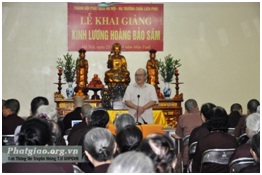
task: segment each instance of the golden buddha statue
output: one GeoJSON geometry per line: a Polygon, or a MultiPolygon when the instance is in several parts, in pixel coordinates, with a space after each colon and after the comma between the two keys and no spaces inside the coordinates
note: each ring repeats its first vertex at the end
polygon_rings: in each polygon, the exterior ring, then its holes
{"type": "Polygon", "coordinates": [[[88,71],[88,67],[89,69],[88,62],[85,58],[85,56],[86,50],[82,48],[79,51],[78,49],[79,55],[79,57],[76,62],[76,82],[77,86],[75,88],[75,92],[78,94],[77,92],[84,92],[82,93],[86,94],[88,90],[87,89],[87,81],[88,75],[87,77],[88,71]]]}
{"type": "Polygon", "coordinates": [[[149,49],[150,56],[150,60],[147,61],[147,65],[146,65],[148,77],[147,75],[147,83],[151,84],[152,85],[157,89],[158,87],[159,82],[158,77],[158,60],[155,59],[157,50],[152,49],[150,51],[149,49]]]}
{"type": "Polygon", "coordinates": [[[126,60],[124,56],[120,55],[121,51],[121,47],[120,43],[114,43],[112,47],[111,53],[108,56],[107,66],[109,69],[109,70],[105,72],[105,78],[104,80],[106,85],[108,85],[110,89],[111,88],[117,84],[115,83],[122,83],[126,86],[129,84],[130,80],[130,74],[128,70],[127,69],[127,64],[126,60]]]}

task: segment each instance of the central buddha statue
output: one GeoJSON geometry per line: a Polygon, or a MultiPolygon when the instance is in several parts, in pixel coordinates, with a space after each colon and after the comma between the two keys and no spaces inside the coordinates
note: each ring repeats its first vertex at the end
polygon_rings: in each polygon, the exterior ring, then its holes
{"type": "Polygon", "coordinates": [[[116,85],[120,83],[125,87],[127,87],[130,82],[130,74],[128,70],[127,69],[127,64],[126,60],[124,56],[120,55],[121,51],[121,47],[120,43],[114,43],[112,47],[111,53],[108,56],[107,66],[109,69],[109,70],[105,72],[105,77],[104,81],[107,86],[108,84],[109,89],[113,88],[116,85]]]}

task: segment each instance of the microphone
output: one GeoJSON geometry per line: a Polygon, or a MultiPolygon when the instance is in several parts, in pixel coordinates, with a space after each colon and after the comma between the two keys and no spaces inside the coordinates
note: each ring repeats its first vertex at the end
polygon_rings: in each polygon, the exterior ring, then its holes
{"type": "MultiPolygon", "coordinates": [[[[138,101],[137,110],[137,112],[138,114],[139,102],[140,95],[137,95],[138,101]]],[[[140,125],[142,124],[138,122],[138,118],[139,116],[137,114],[137,122],[135,122],[139,125],[140,125]]],[[[141,117],[142,119],[144,124],[149,124],[143,119],[142,115],[141,117]]]]}
{"type": "Polygon", "coordinates": [[[142,125],[140,124],[142,123],[138,122],[138,117],[140,116],[138,116],[139,102],[140,95],[137,95],[138,100],[137,107],[137,113],[136,124],[138,125],[142,125]]]}

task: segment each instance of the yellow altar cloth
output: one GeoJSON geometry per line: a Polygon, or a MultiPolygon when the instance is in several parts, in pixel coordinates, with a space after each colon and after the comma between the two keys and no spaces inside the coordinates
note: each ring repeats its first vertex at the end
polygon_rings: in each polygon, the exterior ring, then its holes
{"type": "MultiPolygon", "coordinates": [[[[164,113],[163,114],[162,110],[153,110],[153,112],[154,124],[158,124],[163,125],[164,128],[168,127],[167,122],[165,118],[164,113]]],[[[109,123],[113,124],[114,121],[117,115],[119,115],[123,113],[128,113],[128,110],[107,110],[110,117],[109,122],[109,123]]]]}

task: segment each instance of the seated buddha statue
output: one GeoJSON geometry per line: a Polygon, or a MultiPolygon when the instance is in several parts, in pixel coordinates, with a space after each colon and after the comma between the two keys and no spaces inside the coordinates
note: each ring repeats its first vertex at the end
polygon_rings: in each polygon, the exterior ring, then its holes
{"type": "Polygon", "coordinates": [[[109,88],[116,85],[116,83],[123,83],[125,87],[126,86],[129,84],[130,80],[130,74],[128,70],[127,69],[127,64],[126,60],[124,56],[120,55],[121,51],[121,47],[120,43],[114,43],[112,47],[111,54],[108,55],[108,59],[107,66],[109,69],[109,70],[105,72],[105,78],[104,80],[105,84],[109,86],[109,88]]]}

